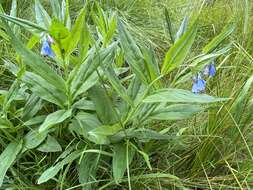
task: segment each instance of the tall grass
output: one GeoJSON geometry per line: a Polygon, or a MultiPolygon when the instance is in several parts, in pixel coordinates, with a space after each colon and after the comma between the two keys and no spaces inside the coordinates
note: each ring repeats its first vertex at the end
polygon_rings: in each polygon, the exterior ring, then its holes
{"type": "Polygon", "coordinates": [[[172,1],[139,0],[69,1],[12,1],[2,2],[0,29],[1,74],[0,163],[0,189],[174,189],[253,189],[252,166],[252,89],[252,28],[250,24],[252,20],[251,10],[252,2],[246,0],[194,1],[188,0],[172,1]],[[190,91],[193,77],[214,59],[217,70],[216,76],[207,79],[207,86],[205,94],[194,94],[190,91]],[[41,40],[41,33],[48,34],[55,40],[50,46],[56,56],[52,58],[40,56],[41,40]],[[182,21],[189,16],[189,24],[182,21]],[[178,29],[179,40],[175,40],[178,29]]]}

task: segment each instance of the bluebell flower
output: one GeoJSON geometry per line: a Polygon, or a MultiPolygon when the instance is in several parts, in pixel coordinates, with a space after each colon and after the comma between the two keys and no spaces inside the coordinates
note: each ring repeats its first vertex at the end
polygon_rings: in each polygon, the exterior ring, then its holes
{"type": "Polygon", "coordinates": [[[202,72],[204,76],[207,76],[214,77],[216,73],[216,69],[214,63],[214,61],[211,62],[211,63],[205,66],[202,72]]]}
{"type": "Polygon", "coordinates": [[[197,77],[194,77],[193,81],[192,92],[196,94],[201,93],[205,91],[206,83],[207,82],[203,79],[202,78],[200,74],[199,73],[197,77]]]}
{"type": "Polygon", "coordinates": [[[55,53],[53,51],[51,47],[50,42],[46,37],[43,37],[42,41],[41,54],[41,55],[45,56],[49,56],[49,57],[53,58],[55,57],[55,53]]]}
{"type": "Polygon", "coordinates": [[[209,66],[209,76],[213,77],[216,73],[216,69],[214,63],[212,62],[209,66]]]}

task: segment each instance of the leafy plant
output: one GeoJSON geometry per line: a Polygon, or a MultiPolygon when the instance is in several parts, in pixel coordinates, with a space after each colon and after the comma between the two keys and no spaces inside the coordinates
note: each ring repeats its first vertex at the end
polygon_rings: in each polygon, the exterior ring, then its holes
{"type": "MultiPolygon", "coordinates": [[[[5,68],[14,75],[15,79],[9,89],[2,95],[0,127],[9,139],[9,145],[3,144],[6,148],[0,156],[0,170],[0,186],[2,185],[7,171],[15,161],[31,158],[35,150],[42,153],[54,154],[53,160],[49,160],[50,165],[41,166],[43,159],[38,164],[42,168],[36,172],[36,182],[44,188],[51,188],[55,186],[50,181],[57,179],[58,185],[61,189],[67,189],[69,184],[62,184],[69,170],[78,170],[80,188],[84,189],[105,188],[115,183],[119,185],[124,182],[128,182],[129,189],[131,189],[131,180],[135,178],[131,176],[130,169],[133,159],[142,158],[150,170],[152,170],[150,154],[144,147],[156,141],[171,141],[178,137],[174,134],[167,134],[150,126],[155,121],[175,121],[190,118],[214,105],[219,106],[219,102],[229,100],[225,98],[218,98],[203,94],[194,94],[190,91],[177,88],[175,84],[180,83],[183,78],[188,78],[212,59],[227,53],[228,48],[217,50],[218,45],[233,31],[230,27],[219,35],[205,47],[201,55],[191,58],[190,51],[197,34],[198,23],[194,21],[188,28],[184,19],[174,43],[169,49],[161,65],[153,49],[138,45],[126,26],[124,20],[118,17],[116,12],[103,10],[98,2],[88,2],[80,11],[74,23],[71,22],[70,15],[69,1],[63,0],[61,4],[56,0],[50,1],[53,12],[52,18],[39,1],[35,0],[36,23],[10,15],[1,13],[1,27],[6,40],[12,45],[19,57],[16,61],[5,60],[5,68]],[[41,33],[51,36],[54,42],[50,45],[55,54],[54,59],[43,57],[36,52],[35,46],[39,41],[41,33]],[[34,44],[28,48],[14,33],[14,28],[17,24],[33,34],[27,44],[34,44]],[[171,84],[167,85],[164,79],[170,75],[176,70],[180,71],[171,84]],[[96,174],[100,172],[102,176],[109,177],[109,181],[98,181],[96,174]],[[193,64],[184,65],[189,62],[193,64]]],[[[154,177],[161,178],[166,177],[179,188],[185,188],[180,179],[173,175],[155,172],[143,175],[144,178],[154,177]]]]}

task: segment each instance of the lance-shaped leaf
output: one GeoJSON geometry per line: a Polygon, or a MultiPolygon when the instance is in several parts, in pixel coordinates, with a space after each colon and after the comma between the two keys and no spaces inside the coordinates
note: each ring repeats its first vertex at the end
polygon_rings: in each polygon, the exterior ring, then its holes
{"type": "Polygon", "coordinates": [[[204,94],[195,94],[190,91],[181,89],[166,88],[168,89],[162,89],[157,91],[153,94],[147,97],[143,100],[143,102],[150,103],[192,103],[210,103],[224,101],[229,99],[225,98],[217,98],[204,94]]]}
{"type": "Polygon", "coordinates": [[[62,149],[60,145],[57,140],[53,137],[49,135],[48,134],[47,140],[36,149],[42,152],[61,152],[62,150],[62,149]]]}
{"type": "Polygon", "coordinates": [[[182,64],[188,54],[193,43],[194,42],[197,31],[197,25],[195,24],[193,24],[189,30],[172,46],[166,54],[162,67],[161,72],[164,75],[169,73],[176,68],[182,64]]]}
{"type": "Polygon", "coordinates": [[[21,151],[22,147],[22,141],[18,141],[20,142],[13,142],[8,145],[5,150],[1,153],[0,158],[0,187],[2,186],[4,178],[6,174],[6,173],[9,168],[14,162],[19,152],[21,151]]]}
{"type": "Polygon", "coordinates": [[[100,120],[106,125],[110,125],[116,123],[118,120],[117,113],[115,113],[114,107],[111,97],[108,96],[108,94],[105,89],[98,85],[96,85],[89,90],[89,95],[95,106],[96,110],[96,112],[100,120]]]}
{"type": "Polygon", "coordinates": [[[24,151],[27,149],[32,149],[37,147],[38,146],[46,139],[48,132],[40,133],[39,133],[37,129],[35,129],[30,131],[25,135],[24,140],[24,148],[23,152],[24,151]]]}
{"type": "Polygon", "coordinates": [[[48,29],[51,23],[51,19],[50,17],[44,8],[41,4],[39,0],[35,0],[35,11],[37,24],[39,24],[39,25],[44,27],[42,28],[46,28],[48,29]]]}
{"type": "Polygon", "coordinates": [[[135,42],[133,38],[127,30],[121,20],[118,20],[118,29],[121,45],[123,48],[126,59],[132,70],[136,75],[142,82],[147,83],[148,81],[147,77],[145,75],[144,67],[144,63],[143,56],[139,48],[135,42]]]}
{"type": "Polygon", "coordinates": [[[69,83],[71,83],[70,87],[71,92],[73,95],[73,97],[76,97],[76,94],[80,94],[80,89],[82,89],[86,82],[92,83],[91,82],[93,81],[89,81],[90,77],[96,77],[96,73],[95,72],[99,65],[104,64],[109,64],[113,61],[114,55],[114,51],[116,46],[116,42],[108,47],[100,50],[99,49],[97,53],[93,50],[90,51],[90,56],[86,58],[86,59],[81,65],[76,67],[71,73],[69,79],[69,83]]]}
{"type": "Polygon", "coordinates": [[[68,118],[71,117],[72,113],[72,110],[59,110],[53,113],[49,114],[41,126],[40,125],[39,131],[40,133],[45,131],[54,125],[58,124],[62,122],[68,118]]]}
{"type": "Polygon", "coordinates": [[[63,41],[65,47],[66,45],[66,53],[65,51],[66,56],[69,56],[76,47],[80,39],[81,35],[81,34],[83,31],[84,24],[85,18],[85,9],[83,8],[80,13],[76,20],[70,35],[69,36],[66,40],[63,41]]]}
{"type": "Polygon", "coordinates": [[[3,105],[1,106],[3,106],[3,110],[6,111],[8,110],[11,103],[16,97],[18,95],[19,87],[19,83],[16,79],[11,86],[7,94],[4,99],[3,105]]]}
{"type": "Polygon", "coordinates": [[[82,152],[79,150],[77,150],[75,151],[70,154],[65,158],[61,161],[56,164],[56,165],[49,168],[44,172],[43,173],[38,180],[38,184],[40,184],[46,182],[55,176],[63,167],[65,165],[73,161],[78,158],[81,154],[82,152]]]}
{"type": "MultiPolygon", "coordinates": [[[[17,0],[12,0],[12,3],[10,12],[10,16],[15,17],[17,16],[17,0]]],[[[13,23],[10,23],[10,27],[13,28],[13,23]]]]}
{"type": "Polygon", "coordinates": [[[178,31],[177,32],[176,36],[175,41],[179,40],[184,33],[186,32],[189,21],[189,17],[187,16],[185,16],[180,26],[178,31]]]}
{"type": "Polygon", "coordinates": [[[122,143],[117,144],[113,145],[113,173],[114,179],[117,184],[120,183],[128,166],[127,163],[130,164],[133,158],[134,154],[134,150],[130,145],[129,148],[126,144],[122,143]],[[127,154],[127,150],[128,152],[128,157],[127,154]],[[127,149],[128,147],[128,151],[127,149]]]}
{"type": "Polygon", "coordinates": [[[39,25],[24,19],[19,18],[15,17],[0,13],[0,18],[1,18],[8,21],[18,25],[25,28],[26,29],[32,31],[43,32],[47,31],[47,29],[43,27],[42,27],[39,25]]]}
{"type": "Polygon", "coordinates": [[[120,124],[117,124],[113,125],[107,125],[98,127],[88,132],[88,134],[93,140],[95,142],[98,144],[108,144],[109,142],[110,141],[106,138],[109,136],[111,136],[115,134],[121,130],[122,130],[122,126],[121,128],[120,124]]]}
{"type": "Polygon", "coordinates": [[[168,29],[169,35],[172,43],[174,43],[175,39],[174,38],[174,34],[171,21],[169,11],[165,6],[164,12],[165,14],[166,25],[168,29]]]}
{"type": "Polygon", "coordinates": [[[60,20],[62,20],[61,15],[61,9],[60,4],[58,0],[50,0],[50,2],[52,9],[53,16],[60,20]]]}
{"type": "Polygon", "coordinates": [[[113,87],[123,100],[125,100],[128,104],[133,106],[133,102],[129,96],[128,97],[127,91],[123,85],[122,85],[115,72],[113,69],[112,65],[109,65],[105,70],[105,74],[107,78],[113,87]]]}
{"type": "Polygon", "coordinates": [[[30,72],[26,72],[24,76],[22,77],[22,81],[27,84],[28,88],[35,94],[41,98],[45,100],[55,104],[63,108],[67,101],[67,96],[62,92],[49,83],[41,77],[40,76],[30,72]]]}
{"type": "Polygon", "coordinates": [[[27,121],[29,119],[33,118],[34,114],[35,116],[39,110],[43,107],[42,100],[41,98],[34,94],[31,94],[26,103],[24,107],[24,110],[22,115],[22,119],[23,121],[27,121]]]}
{"type": "Polygon", "coordinates": [[[149,117],[150,119],[161,120],[175,120],[186,119],[191,117],[195,114],[200,112],[204,110],[204,108],[198,105],[184,104],[176,104],[161,108],[160,107],[152,113],[149,117]]]}
{"type": "Polygon", "coordinates": [[[111,18],[111,19],[108,25],[108,30],[105,37],[104,36],[103,45],[106,47],[108,45],[112,38],[115,31],[117,27],[117,21],[115,17],[117,16],[113,15],[111,18]]]}
{"type": "Polygon", "coordinates": [[[221,33],[214,38],[213,39],[213,40],[206,45],[203,49],[204,54],[205,53],[209,53],[211,52],[216,48],[218,48],[216,47],[220,45],[219,44],[233,32],[235,28],[235,25],[231,24],[227,26],[226,26],[221,33]]]}
{"type": "Polygon", "coordinates": [[[79,182],[82,184],[88,183],[82,189],[85,190],[93,190],[94,188],[93,183],[89,184],[89,182],[91,182],[93,181],[93,177],[94,175],[95,177],[98,166],[99,160],[101,156],[94,153],[86,153],[83,157],[80,164],[79,171],[79,182]]]}

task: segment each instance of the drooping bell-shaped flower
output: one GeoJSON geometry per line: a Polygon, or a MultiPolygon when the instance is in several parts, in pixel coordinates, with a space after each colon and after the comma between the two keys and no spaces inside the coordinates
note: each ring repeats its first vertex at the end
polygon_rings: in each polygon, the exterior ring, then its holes
{"type": "Polygon", "coordinates": [[[51,36],[50,38],[49,38],[45,36],[43,37],[42,38],[42,44],[41,51],[41,55],[45,56],[49,56],[49,57],[53,58],[55,57],[55,53],[53,51],[51,47],[51,43],[52,43],[54,42],[51,36]]]}
{"type": "Polygon", "coordinates": [[[207,76],[214,77],[216,73],[216,70],[215,65],[213,60],[211,63],[205,66],[202,72],[204,76],[207,76]]]}
{"type": "Polygon", "coordinates": [[[209,76],[213,77],[213,75],[214,77],[216,73],[216,69],[214,63],[215,62],[212,62],[209,67],[209,76]]]}
{"type": "Polygon", "coordinates": [[[193,81],[192,92],[196,94],[201,93],[205,91],[206,83],[207,82],[203,79],[202,78],[200,74],[197,75],[197,76],[193,78],[193,81]]]}

